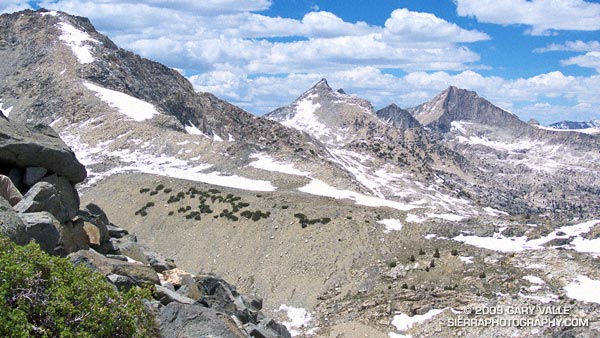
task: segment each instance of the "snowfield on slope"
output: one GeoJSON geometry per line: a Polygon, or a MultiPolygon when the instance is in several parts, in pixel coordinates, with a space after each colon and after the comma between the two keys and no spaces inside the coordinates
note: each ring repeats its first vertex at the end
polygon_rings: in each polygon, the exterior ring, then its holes
{"type": "Polygon", "coordinates": [[[115,108],[121,113],[129,117],[138,122],[150,119],[155,115],[159,114],[158,110],[152,104],[123,93],[98,86],[89,82],[84,82],[84,86],[95,93],[101,100],[107,103],[110,107],[115,108]]]}

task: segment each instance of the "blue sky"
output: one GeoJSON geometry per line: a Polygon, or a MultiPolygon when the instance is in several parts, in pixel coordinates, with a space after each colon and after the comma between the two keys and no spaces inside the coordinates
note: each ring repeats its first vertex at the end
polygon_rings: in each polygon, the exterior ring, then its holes
{"type": "Polygon", "coordinates": [[[263,114],[292,101],[321,78],[326,77],[331,85],[370,100],[377,109],[395,103],[403,107],[411,107],[428,100],[451,84],[474,90],[494,103],[517,114],[524,120],[535,118],[545,124],[565,119],[576,120],[600,119],[600,1],[568,0],[386,0],[363,1],[311,0],[157,0],[129,1],[47,0],[39,1],[1,0],[0,13],[22,9],[43,7],[88,17],[99,31],[107,35],[120,46],[182,71],[198,90],[211,92],[256,114],[263,114]]]}

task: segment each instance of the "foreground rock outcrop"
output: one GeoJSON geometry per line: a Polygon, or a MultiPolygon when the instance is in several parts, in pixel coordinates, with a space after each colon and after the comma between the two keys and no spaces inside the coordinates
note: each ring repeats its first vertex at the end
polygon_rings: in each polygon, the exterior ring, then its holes
{"type": "Polygon", "coordinates": [[[0,198],[0,232],[18,244],[23,245],[33,241],[37,242],[42,250],[53,255],[68,256],[74,265],[84,265],[101,274],[118,290],[128,290],[135,287],[151,287],[155,298],[147,302],[148,311],[154,314],[162,337],[287,337],[291,337],[285,327],[262,314],[262,300],[251,296],[240,295],[234,286],[215,276],[209,275],[195,276],[179,269],[173,261],[139,244],[136,236],[113,224],[101,208],[93,203],[80,209],[80,201],[74,183],[85,180],[86,170],[50,127],[19,125],[4,119],[0,122],[0,160],[5,171],[19,174],[11,177],[24,195],[22,200],[13,207],[4,198],[0,198]]]}

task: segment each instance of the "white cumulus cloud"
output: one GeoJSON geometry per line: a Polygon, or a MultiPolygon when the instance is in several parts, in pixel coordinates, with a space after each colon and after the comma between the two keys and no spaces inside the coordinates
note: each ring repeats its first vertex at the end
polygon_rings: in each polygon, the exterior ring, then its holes
{"type": "Polygon", "coordinates": [[[527,32],[534,35],[546,35],[555,30],[572,30],[591,31],[600,30],[600,4],[581,0],[456,0],[458,14],[462,16],[470,16],[475,17],[481,22],[505,25],[518,24],[526,25],[532,28],[527,32]]]}

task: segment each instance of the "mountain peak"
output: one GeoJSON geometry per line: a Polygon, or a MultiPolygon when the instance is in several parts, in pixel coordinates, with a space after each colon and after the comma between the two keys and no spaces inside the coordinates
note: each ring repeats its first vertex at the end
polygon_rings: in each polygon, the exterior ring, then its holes
{"type": "Polygon", "coordinates": [[[309,91],[316,90],[333,91],[333,90],[329,85],[326,79],[324,78],[323,78],[313,86],[309,91]]]}
{"type": "Polygon", "coordinates": [[[509,126],[513,127],[526,125],[514,115],[494,105],[487,100],[481,97],[474,91],[460,88],[454,86],[450,86],[430,101],[414,108],[408,110],[422,125],[433,127],[445,131],[450,130],[452,121],[469,121],[492,125],[509,126]]]}
{"type": "Polygon", "coordinates": [[[393,103],[388,106],[377,111],[376,114],[377,116],[387,123],[397,128],[405,129],[414,128],[420,127],[421,125],[408,111],[403,109],[393,103]]]}

